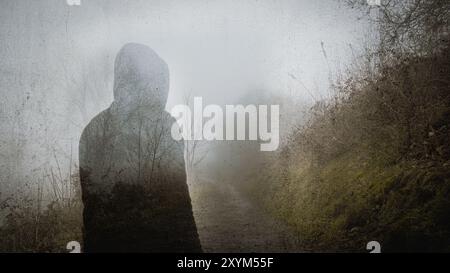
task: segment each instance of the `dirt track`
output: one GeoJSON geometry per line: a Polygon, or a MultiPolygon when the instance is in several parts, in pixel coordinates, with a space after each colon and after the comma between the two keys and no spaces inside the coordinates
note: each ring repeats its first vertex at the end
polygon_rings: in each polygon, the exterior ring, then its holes
{"type": "Polygon", "coordinates": [[[194,213],[202,246],[205,252],[298,252],[296,240],[290,230],[273,219],[266,213],[250,202],[231,185],[226,183],[217,183],[206,181],[202,181],[190,187],[194,213]]]}

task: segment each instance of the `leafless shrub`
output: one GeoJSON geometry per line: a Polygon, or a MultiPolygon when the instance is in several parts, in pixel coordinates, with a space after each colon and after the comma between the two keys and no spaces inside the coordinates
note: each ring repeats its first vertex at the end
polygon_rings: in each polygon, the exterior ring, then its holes
{"type": "Polygon", "coordinates": [[[80,194],[78,173],[69,174],[65,177],[56,170],[49,168],[46,175],[36,179],[33,183],[29,182],[12,194],[7,197],[3,197],[0,209],[5,214],[2,222],[0,225],[0,252],[64,252],[67,242],[75,240],[81,241],[81,213],[82,207],[80,194]]]}

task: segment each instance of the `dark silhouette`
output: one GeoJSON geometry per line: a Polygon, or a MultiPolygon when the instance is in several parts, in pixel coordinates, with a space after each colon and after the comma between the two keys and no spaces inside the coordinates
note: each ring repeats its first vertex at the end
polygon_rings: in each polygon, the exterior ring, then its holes
{"type": "Polygon", "coordinates": [[[170,132],[174,119],[164,110],[168,94],[169,84],[169,74],[167,64],[154,52],[146,46],[135,44],[127,44],[119,51],[115,62],[114,101],[110,107],[95,117],[84,130],[80,142],[80,170],[83,204],[84,202],[84,252],[200,252],[201,248],[194,220],[187,184],[182,142],[178,142],[172,139],[170,132]]]}

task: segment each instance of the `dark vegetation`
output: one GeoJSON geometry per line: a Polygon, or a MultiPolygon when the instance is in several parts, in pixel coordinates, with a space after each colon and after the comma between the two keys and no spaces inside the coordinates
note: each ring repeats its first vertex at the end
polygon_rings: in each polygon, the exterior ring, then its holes
{"type": "MultiPolygon", "coordinates": [[[[268,167],[251,190],[257,193],[260,201],[274,214],[295,228],[305,249],[320,251],[365,251],[366,243],[375,239],[381,243],[383,251],[404,252],[450,251],[450,101],[449,84],[450,66],[448,34],[450,5],[448,1],[430,0],[426,1],[385,1],[374,23],[379,31],[378,44],[366,51],[364,56],[355,61],[354,67],[334,85],[335,95],[333,99],[319,102],[311,109],[309,121],[290,136],[288,144],[283,147],[276,159],[269,160],[268,167]]],[[[346,1],[353,8],[366,9],[365,1],[346,1]]]]}
{"type": "Polygon", "coordinates": [[[3,220],[0,226],[0,252],[70,252],[66,248],[67,243],[71,241],[76,241],[81,242],[82,234],[82,207],[78,173],[73,174],[70,179],[64,179],[61,175],[56,175],[52,172],[47,181],[43,179],[38,179],[38,185],[32,184],[26,184],[13,194],[3,198],[0,204],[3,220]]]}

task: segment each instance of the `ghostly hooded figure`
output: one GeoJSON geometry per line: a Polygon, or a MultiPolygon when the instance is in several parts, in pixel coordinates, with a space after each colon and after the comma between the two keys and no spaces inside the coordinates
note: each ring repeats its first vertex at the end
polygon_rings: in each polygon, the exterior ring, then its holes
{"type": "Polygon", "coordinates": [[[110,107],[95,117],[84,130],[81,138],[79,151],[81,184],[84,207],[83,217],[84,221],[84,252],[200,252],[201,248],[195,224],[187,185],[183,152],[183,143],[172,139],[170,132],[174,119],[164,110],[169,90],[169,73],[167,65],[159,56],[148,47],[137,44],[127,44],[119,52],[115,60],[114,101],[110,107]]]}

